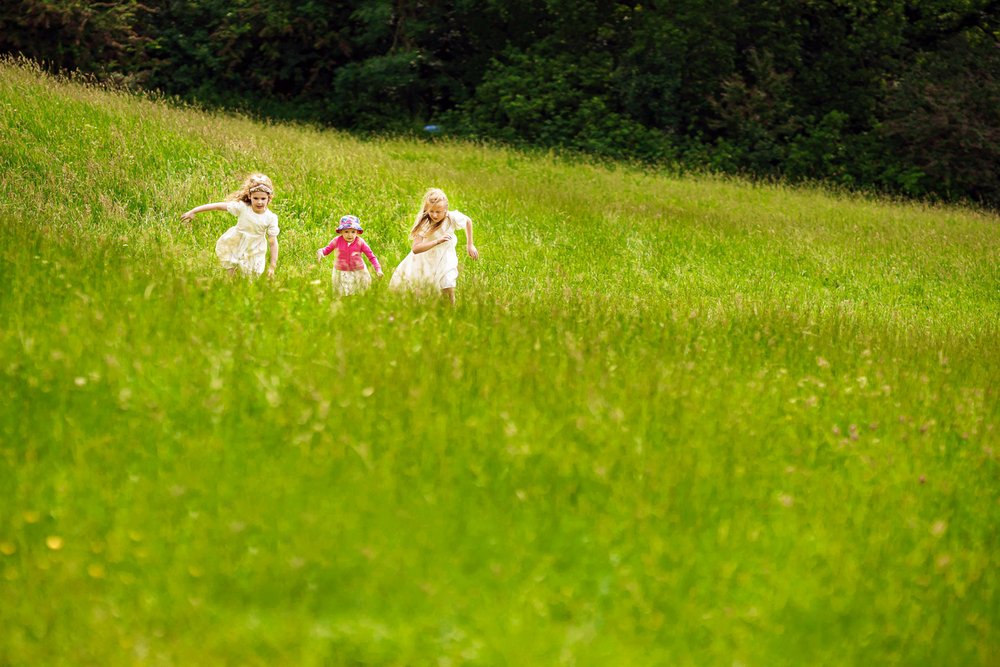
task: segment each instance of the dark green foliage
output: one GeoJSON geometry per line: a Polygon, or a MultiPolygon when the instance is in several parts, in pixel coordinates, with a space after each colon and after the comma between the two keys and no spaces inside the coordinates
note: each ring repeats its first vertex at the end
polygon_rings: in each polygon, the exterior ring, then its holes
{"type": "Polygon", "coordinates": [[[419,63],[421,55],[413,52],[399,52],[347,64],[338,70],[333,87],[334,95],[328,99],[326,108],[327,118],[336,125],[354,127],[361,130],[404,129],[409,126],[409,120],[422,111],[419,104],[422,87],[419,63]]]}
{"type": "Polygon", "coordinates": [[[775,72],[772,55],[751,49],[748,54],[747,77],[734,75],[722,80],[719,98],[714,104],[716,116],[710,124],[721,135],[719,141],[731,144],[737,150],[738,160],[730,166],[734,169],[743,168],[753,173],[764,174],[779,173],[785,161],[785,153],[790,138],[795,136],[801,121],[794,115],[789,90],[790,74],[775,72]]]}
{"type": "Polygon", "coordinates": [[[509,142],[552,148],[562,148],[623,159],[636,158],[652,161],[665,161],[671,157],[672,149],[665,132],[651,129],[616,110],[608,93],[611,62],[597,53],[581,62],[567,57],[547,59],[522,53],[512,53],[502,61],[494,61],[477,90],[474,98],[459,106],[455,112],[445,117],[446,124],[456,126],[456,131],[474,134],[482,132],[509,142]]]}
{"type": "Polygon", "coordinates": [[[83,2],[79,0],[16,0],[0,4],[0,51],[8,53],[22,53],[58,70],[82,70],[103,75],[122,74],[135,75],[145,70],[140,58],[149,39],[138,31],[138,26],[143,20],[142,15],[149,8],[133,0],[104,3],[83,2]]]}
{"type": "Polygon", "coordinates": [[[1000,203],[1000,174],[996,171],[1000,160],[1000,45],[982,35],[962,36],[954,38],[932,53],[923,54],[913,67],[906,71],[887,97],[886,120],[880,130],[906,164],[912,165],[916,178],[899,184],[906,189],[930,192],[942,197],[971,196],[984,202],[1000,203]]]}
{"type": "Polygon", "coordinates": [[[1000,0],[874,0],[870,2],[815,0],[620,2],[609,0],[452,0],[444,4],[412,0],[357,0],[333,3],[287,0],[157,0],[115,3],[21,0],[0,9],[0,51],[26,54],[57,70],[82,70],[216,106],[237,107],[258,115],[305,120],[368,132],[411,131],[433,121],[451,135],[481,137],[522,145],[773,178],[832,182],[842,186],[881,189],[912,196],[975,200],[993,206],[1000,204],[997,162],[1000,0]]]}
{"type": "Polygon", "coordinates": [[[156,38],[148,49],[151,85],[170,93],[190,97],[209,104],[245,106],[250,109],[272,108],[279,115],[301,117],[300,103],[310,107],[313,115],[319,116],[322,105],[317,103],[330,95],[337,68],[352,62],[353,48],[347,35],[350,11],[345,9],[338,11],[318,2],[258,2],[251,0],[238,0],[234,2],[183,2],[175,0],[155,2],[150,24],[144,27],[156,38]]]}
{"type": "Polygon", "coordinates": [[[811,118],[806,119],[802,129],[789,143],[784,163],[785,174],[794,180],[820,177],[845,185],[853,185],[857,182],[851,170],[851,161],[863,153],[859,150],[848,150],[848,144],[851,136],[845,137],[845,131],[849,118],[846,113],[839,111],[831,111],[816,122],[811,118]]]}

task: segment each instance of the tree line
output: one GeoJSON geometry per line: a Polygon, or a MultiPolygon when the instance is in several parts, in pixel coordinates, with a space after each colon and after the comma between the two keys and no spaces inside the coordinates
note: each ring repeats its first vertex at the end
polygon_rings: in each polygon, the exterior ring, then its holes
{"type": "Polygon", "coordinates": [[[517,145],[758,177],[816,181],[917,197],[1000,205],[1000,0],[685,0],[634,2],[603,0],[358,0],[337,3],[308,0],[121,0],[113,3],[70,0],[13,0],[0,7],[0,52],[25,54],[55,71],[78,70],[126,85],[269,117],[309,121],[362,132],[414,132],[431,123],[453,136],[486,138],[517,145]]]}

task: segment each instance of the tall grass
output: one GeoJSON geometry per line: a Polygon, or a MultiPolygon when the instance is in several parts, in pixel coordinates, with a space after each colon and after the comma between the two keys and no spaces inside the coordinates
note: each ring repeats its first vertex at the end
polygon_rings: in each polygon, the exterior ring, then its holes
{"type": "Polygon", "coordinates": [[[996,217],[969,210],[846,198],[815,191],[613,169],[449,142],[361,141],[329,131],[208,114],[44,76],[27,64],[0,65],[0,600],[0,664],[408,665],[412,664],[987,665],[1000,661],[1000,502],[997,461],[1000,370],[1000,247],[996,217]],[[406,232],[426,187],[440,186],[474,222],[481,262],[463,260],[456,307],[393,295],[382,281],[363,297],[336,300],[315,255],[342,213],[360,215],[368,241],[389,270],[408,252],[406,232]],[[271,281],[228,280],[213,257],[214,241],[231,222],[226,214],[203,214],[188,228],[178,215],[196,204],[219,200],[255,169],[274,178],[281,229],[278,275],[271,281]]]}

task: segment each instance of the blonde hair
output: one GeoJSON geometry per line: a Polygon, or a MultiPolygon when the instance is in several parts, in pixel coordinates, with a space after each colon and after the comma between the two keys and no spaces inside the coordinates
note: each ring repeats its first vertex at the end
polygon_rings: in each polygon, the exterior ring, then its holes
{"type": "Polygon", "coordinates": [[[444,218],[435,224],[427,213],[429,207],[442,203],[447,207],[448,205],[448,199],[443,190],[436,188],[430,188],[424,195],[421,209],[416,215],[414,224],[410,232],[410,236],[411,240],[415,240],[419,236],[434,232],[444,222],[444,218]],[[419,232],[424,232],[424,234],[419,234],[419,232]]]}
{"type": "Polygon", "coordinates": [[[260,173],[251,173],[244,181],[239,189],[229,194],[226,198],[227,201],[241,201],[248,204],[250,203],[250,193],[258,191],[264,192],[269,196],[269,200],[274,196],[274,187],[270,178],[264,174],[260,173]]]}

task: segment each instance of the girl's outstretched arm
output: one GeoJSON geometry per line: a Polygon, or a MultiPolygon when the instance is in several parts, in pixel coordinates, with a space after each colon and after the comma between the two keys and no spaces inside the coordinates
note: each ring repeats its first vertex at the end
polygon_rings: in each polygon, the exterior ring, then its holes
{"type": "Polygon", "coordinates": [[[334,237],[326,246],[322,247],[317,250],[317,260],[320,265],[322,262],[322,258],[336,251],[336,244],[338,237],[334,237]]]}
{"type": "Polygon", "coordinates": [[[473,242],[473,223],[471,219],[467,220],[465,229],[467,240],[466,246],[469,257],[477,261],[479,257],[478,251],[473,242]]]}
{"type": "Polygon", "coordinates": [[[227,211],[228,202],[217,202],[215,203],[210,203],[195,207],[184,213],[181,216],[182,221],[190,223],[196,214],[198,213],[215,210],[223,211],[227,211]]]}

